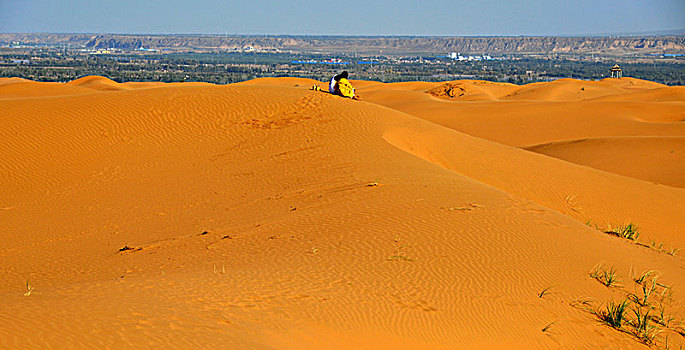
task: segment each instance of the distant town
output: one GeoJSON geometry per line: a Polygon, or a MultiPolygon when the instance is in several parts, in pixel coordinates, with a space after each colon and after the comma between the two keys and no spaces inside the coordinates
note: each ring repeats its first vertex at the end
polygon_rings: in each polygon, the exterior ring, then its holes
{"type": "MultiPolygon", "coordinates": [[[[40,81],[69,81],[87,75],[102,75],[119,82],[132,81],[160,81],[165,82],[198,81],[222,84],[237,82],[262,77],[299,77],[325,80],[342,69],[350,71],[353,79],[372,80],[386,82],[413,81],[442,81],[464,79],[478,79],[521,84],[567,78],[591,80],[602,79],[611,76],[610,68],[620,63],[624,75],[671,85],[685,85],[685,53],[677,51],[662,52],[608,49],[598,50],[558,50],[554,52],[429,52],[409,54],[380,52],[372,53],[360,44],[356,50],[347,49],[343,52],[326,52],[298,49],[252,44],[250,40],[238,45],[206,49],[169,45],[177,41],[166,38],[163,46],[144,45],[145,40],[106,40],[92,41],[62,42],[50,36],[50,40],[30,37],[25,41],[17,40],[3,41],[0,34],[0,77],[18,77],[40,81]]],[[[502,51],[499,45],[489,45],[490,49],[502,51]]],[[[413,51],[428,50],[418,45],[413,51]]]]}

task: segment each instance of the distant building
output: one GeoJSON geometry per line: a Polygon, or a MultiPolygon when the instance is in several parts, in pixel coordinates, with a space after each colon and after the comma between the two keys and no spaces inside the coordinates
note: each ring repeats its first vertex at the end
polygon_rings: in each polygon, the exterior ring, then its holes
{"type": "Polygon", "coordinates": [[[610,70],[612,79],[613,78],[621,78],[622,76],[622,68],[617,64],[615,64],[610,70]]]}
{"type": "Polygon", "coordinates": [[[466,56],[463,56],[459,53],[455,52],[451,52],[451,53],[444,56],[436,56],[439,57],[444,57],[460,61],[473,61],[490,60],[494,60],[493,57],[487,54],[484,54],[480,56],[474,56],[470,55],[466,56]]]}

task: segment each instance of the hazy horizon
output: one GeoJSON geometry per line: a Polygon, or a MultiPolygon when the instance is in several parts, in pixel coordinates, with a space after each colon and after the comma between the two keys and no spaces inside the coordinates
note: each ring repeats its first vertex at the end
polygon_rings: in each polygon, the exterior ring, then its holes
{"type": "Polygon", "coordinates": [[[0,32],[13,33],[68,33],[220,35],[367,36],[573,36],[679,34],[685,31],[685,2],[677,0],[638,1],[592,1],[584,0],[576,2],[531,0],[519,3],[492,1],[471,2],[442,0],[429,2],[380,0],[372,3],[355,0],[348,1],[346,8],[334,3],[314,2],[285,3],[265,0],[256,0],[248,3],[233,1],[219,3],[209,0],[186,1],[171,0],[166,3],[140,3],[130,0],[113,2],[72,0],[60,3],[44,0],[28,0],[20,2],[0,1],[0,32]]]}
{"type": "Polygon", "coordinates": [[[139,36],[143,35],[166,36],[229,36],[248,37],[252,36],[257,37],[330,37],[353,38],[375,38],[373,37],[401,38],[405,37],[410,38],[414,37],[419,38],[446,38],[455,37],[472,38],[525,37],[593,37],[616,36],[678,36],[685,35],[685,28],[680,29],[662,30],[647,32],[625,32],[603,33],[561,34],[517,35],[414,35],[392,34],[378,34],[374,35],[368,34],[289,34],[277,33],[255,34],[233,33],[176,33],[172,32],[166,33],[134,32],[70,32],[40,31],[29,32],[21,31],[0,31],[0,34],[37,34],[76,35],[122,35],[139,36]]]}

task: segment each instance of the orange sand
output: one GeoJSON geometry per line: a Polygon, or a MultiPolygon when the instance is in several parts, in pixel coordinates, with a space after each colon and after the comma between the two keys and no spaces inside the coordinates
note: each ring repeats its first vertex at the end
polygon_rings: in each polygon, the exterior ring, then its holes
{"type": "Polygon", "coordinates": [[[0,302],[0,344],[6,348],[447,349],[646,349],[635,337],[602,324],[577,301],[592,299],[588,306],[598,311],[604,301],[619,300],[637,288],[629,275],[658,269],[661,282],[672,287],[673,297],[664,304],[676,319],[657,339],[657,347],[681,345],[685,282],[683,253],[667,254],[673,248],[685,248],[682,224],[685,213],[685,90],[630,78],[592,82],[566,80],[521,86],[477,81],[452,81],[453,96],[443,95],[444,83],[382,83],[353,81],[364,101],[354,101],[307,89],[318,82],[296,78],[262,79],[224,86],[201,84],[117,83],[102,77],[87,77],[65,84],[39,83],[13,78],[0,80],[0,302]],[[622,286],[608,289],[588,275],[598,263],[616,267],[622,286]],[[637,243],[595,230],[630,223],[637,224],[641,234],[637,243]],[[552,285],[551,293],[540,298],[537,293],[552,285]]]}

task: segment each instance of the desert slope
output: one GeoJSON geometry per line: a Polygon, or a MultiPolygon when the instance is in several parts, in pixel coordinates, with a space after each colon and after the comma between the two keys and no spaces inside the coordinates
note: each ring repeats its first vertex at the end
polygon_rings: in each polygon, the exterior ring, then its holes
{"type": "Polygon", "coordinates": [[[634,178],[681,188],[685,187],[685,137],[630,137],[596,138],[556,142],[528,147],[525,149],[568,161],[573,163],[586,165],[598,169],[634,178]]]}
{"type": "Polygon", "coordinates": [[[629,78],[617,79],[606,79],[594,82],[565,79],[548,83],[538,83],[519,86],[508,84],[474,81],[460,81],[445,83],[436,83],[425,89],[413,89],[410,83],[373,85],[359,88],[360,94],[368,101],[386,106],[474,136],[513,146],[529,146],[551,142],[566,141],[595,137],[652,136],[685,136],[685,97],[682,87],[665,87],[660,84],[629,78]],[[446,96],[445,89],[453,89],[452,97],[446,96]]]}
{"type": "MultiPolygon", "coordinates": [[[[0,205],[0,322],[0,343],[23,348],[194,348],[201,347],[278,349],[365,348],[435,349],[508,348],[640,349],[645,347],[632,336],[605,326],[573,302],[590,297],[594,308],[634,290],[629,271],[658,270],[675,292],[667,309],[682,321],[683,258],[605,234],[584,224],[587,219],[618,224],[633,219],[644,231],[644,236],[675,246],[685,246],[678,219],[685,216],[685,190],[613,174],[482,139],[374,103],[354,101],[307,90],[312,81],[269,79],[225,86],[202,84],[141,85],[141,89],[96,78],[67,86],[91,89],[82,93],[57,95],[53,85],[34,83],[28,99],[10,88],[0,103],[0,205]],[[607,288],[587,275],[597,263],[615,267],[624,280],[622,288],[607,288]],[[540,298],[537,294],[552,285],[552,293],[540,298]],[[540,331],[551,323],[553,332],[540,331]],[[624,194],[625,201],[610,200],[624,194]],[[25,296],[27,280],[32,292],[25,296]]],[[[369,100],[386,95],[388,105],[424,92],[406,85],[395,94],[382,84],[368,84],[369,100]]],[[[681,335],[667,329],[671,345],[684,342],[681,335]]],[[[428,96],[427,102],[456,106],[452,103],[428,96]]]]}

